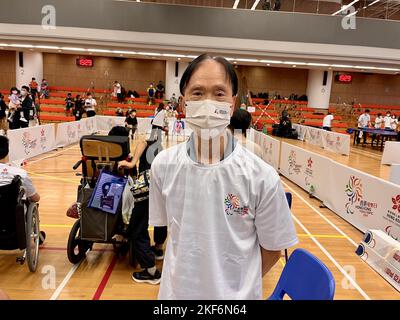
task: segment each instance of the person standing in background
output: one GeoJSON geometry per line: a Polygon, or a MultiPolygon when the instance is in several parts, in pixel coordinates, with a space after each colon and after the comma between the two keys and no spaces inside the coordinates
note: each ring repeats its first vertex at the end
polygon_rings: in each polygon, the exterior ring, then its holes
{"type": "Polygon", "coordinates": [[[8,109],[8,107],[4,100],[4,96],[0,93],[0,135],[6,135],[8,128],[8,126],[6,116],[6,112],[8,109]]]}
{"type": "Polygon", "coordinates": [[[148,89],[147,87],[147,92],[148,96],[147,103],[149,105],[153,105],[154,103],[154,99],[156,90],[154,88],[153,83],[150,83],[150,85],[148,89]]]}
{"type": "Polygon", "coordinates": [[[73,115],[75,116],[75,121],[77,121],[81,120],[82,117],[84,112],[85,112],[83,107],[84,103],[84,101],[79,94],[78,94],[75,99],[73,111],[73,115]]]}
{"type": "Polygon", "coordinates": [[[383,120],[384,122],[384,129],[387,130],[391,130],[391,120],[392,122],[391,116],[391,112],[389,111],[387,111],[386,115],[383,120]]]}
{"type": "Polygon", "coordinates": [[[163,98],[165,91],[165,87],[162,81],[159,81],[158,85],[156,87],[156,91],[155,98],[158,99],[163,99],[163,98]]]}
{"type": "Polygon", "coordinates": [[[37,83],[35,78],[33,76],[32,79],[30,83],[29,84],[32,100],[35,101],[36,99],[36,97],[38,93],[38,83],[37,83]]]}
{"type": "Polygon", "coordinates": [[[29,87],[27,86],[22,86],[21,91],[21,109],[20,126],[21,128],[25,128],[29,126],[29,120],[33,120],[34,114],[34,105],[29,93],[29,87]]]}
{"type": "Polygon", "coordinates": [[[381,113],[378,113],[377,117],[376,117],[374,122],[375,126],[374,124],[375,129],[381,129],[382,127],[382,123],[383,125],[384,120],[381,113]]]}
{"type": "Polygon", "coordinates": [[[88,118],[89,117],[94,117],[96,114],[95,107],[96,109],[97,104],[96,100],[93,97],[91,93],[87,93],[87,97],[85,100],[85,105],[84,107],[88,118]]]}
{"type": "MultiPolygon", "coordinates": [[[[370,110],[368,109],[366,109],[364,113],[360,115],[360,116],[358,120],[358,128],[361,129],[371,127],[370,110]]],[[[367,134],[360,130],[357,139],[357,143],[361,143],[360,142],[361,137],[363,137],[363,144],[366,144],[367,134]]]]}

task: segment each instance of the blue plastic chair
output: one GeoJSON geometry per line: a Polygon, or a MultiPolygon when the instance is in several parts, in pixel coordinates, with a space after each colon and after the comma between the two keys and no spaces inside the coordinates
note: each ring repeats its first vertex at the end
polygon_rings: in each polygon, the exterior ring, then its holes
{"type": "Polygon", "coordinates": [[[287,295],[293,300],[333,300],[335,291],[335,281],[331,272],[320,260],[310,253],[303,249],[296,249],[291,255],[283,270],[277,285],[274,291],[268,300],[283,300],[284,296],[287,295]]]}

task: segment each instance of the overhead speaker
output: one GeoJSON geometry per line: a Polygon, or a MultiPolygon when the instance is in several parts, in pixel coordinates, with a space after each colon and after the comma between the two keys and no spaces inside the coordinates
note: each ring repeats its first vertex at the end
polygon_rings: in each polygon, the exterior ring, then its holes
{"type": "Polygon", "coordinates": [[[23,68],[24,67],[23,56],[23,52],[19,52],[19,67],[23,68]]]}
{"type": "Polygon", "coordinates": [[[324,71],[323,80],[323,86],[326,86],[327,84],[328,75],[328,71],[324,71]]]}
{"type": "Polygon", "coordinates": [[[175,77],[178,77],[179,67],[179,62],[176,61],[175,66],[175,77]]]}

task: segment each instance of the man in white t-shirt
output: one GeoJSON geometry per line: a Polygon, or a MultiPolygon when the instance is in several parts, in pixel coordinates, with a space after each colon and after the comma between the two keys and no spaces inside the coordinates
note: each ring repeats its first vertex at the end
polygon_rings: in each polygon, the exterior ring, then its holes
{"type": "Polygon", "coordinates": [[[4,136],[0,136],[0,186],[10,185],[15,176],[19,175],[21,178],[22,185],[25,190],[25,197],[33,202],[37,202],[41,199],[35,188],[31,180],[26,171],[21,168],[16,167],[8,165],[9,142],[8,138],[4,136]]]}
{"type": "Polygon", "coordinates": [[[161,152],[154,160],[151,170],[149,224],[155,226],[168,226],[169,232],[158,299],[263,299],[262,278],[280,258],[281,251],[298,243],[293,221],[279,176],[273,168],[238,143],[226,129],[230,121],[238,89],[238,80],[233,66],[223,58],[204,54],[193,60],[184,73],[180,84],[186,116],[186,122],[195,132],[188,141],[161,152]]]}
{"type": "MultiPolygon", "coordinates": [[[[360,115],[360,116],[358,120],[358,127],[359,129],[364,129],[370,127],[371,127],[370,110],[368,109],[366,109],[364,113],[360,115]]],[[[357,143],[361,143],[360,142],[361,137],[363,137],[363,144],[366,144],[367,134],[361,130],[360,130],[357,139],[357,143]]]]}
{"type": "Polygon", "coordinates": [[[398,125],[398,121],[395,115],[395,114],[392,115],[391,126],[391,130],[396,131],[398,125]]]}
{"type": "Polygon", "coordinates": [[[149,140],[151,140],[151,141],[155,139],[155,136],[157,136],[158,141],[162,141],[162,131],[164,128],[165,124],[166,110],[163,108],[165,107],[163,103],[160,103],[157,109],[156,110],[155,115],[152,121],[151,120],[152,128],[151,134],[149,140]]]}
{"type": "Polygon", "coordinates": [[[85,110],[88,118],[89,117],[94,117],[96,114],[95,109],[97,105],[97,103],[95,99],[93,98],[91,93],[89,93],[88,92],[87,97],[85,100],[85,110]]]}
{"type": "Polygon", "coordinates": [[[391,113],[390,111],[387,111],[387,113],[383,120],[384,122],[385,131],[386,130],[391,130],[391,124],[392,120],[391,113]]]}
{"type": "Polygon", "coordinates": [[[323,129],[328,131],[332,131],[332,122],[334,119],[333,113],[329,112],[328,113],[323,119],[323,129]]]}

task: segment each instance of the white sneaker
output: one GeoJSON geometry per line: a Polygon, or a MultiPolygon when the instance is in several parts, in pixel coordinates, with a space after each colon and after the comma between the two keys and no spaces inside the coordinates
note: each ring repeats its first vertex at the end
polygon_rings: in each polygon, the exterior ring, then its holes
{"type": "Polygon", "coordinates": [[[28,120],[26,120],[23,116],[22,118],[21,116],[20,121],[24,122],[28,122],[28,120]]]}

